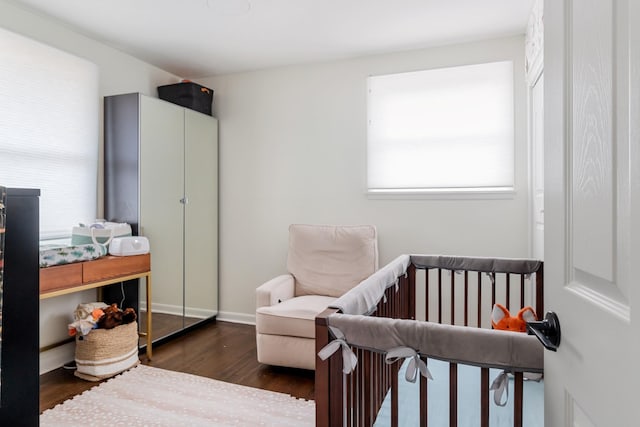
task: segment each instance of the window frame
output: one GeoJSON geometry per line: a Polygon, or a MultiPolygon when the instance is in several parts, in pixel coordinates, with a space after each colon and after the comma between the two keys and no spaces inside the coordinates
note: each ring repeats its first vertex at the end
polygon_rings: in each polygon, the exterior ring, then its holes
{"type": "Polygon", "coordinates": [[[516,165],[518,132],[516,128],[516,113],[517,109],[516,102],[517,94],[516,79],[516,67],[517,61],[512,58],[507,58],[473,62],[468,64],[433,67],[420,70],[367,76],[367,109],[366,170],[365,185],[367,197],[371,199],[511,199],[515,197],[516,193],[518,174],[516,165]],[[371,160],[370,156],[371,144],[370,140],[372,131],[371,116],[371,80],[381,77],[412,75],[434,71],[440,72],[452,69],[487,65],[506,64],[510,67],[509,74],[509,80],[503,82],[509,85],[509,121],[508,125],[510,132],[507,143],[510,151],[507,159],[510,172],[510,185],[494,186],[460,186],[438,187],[434,186],[393,188],[389,187],[372,187],[371,182],[371,160]]]}

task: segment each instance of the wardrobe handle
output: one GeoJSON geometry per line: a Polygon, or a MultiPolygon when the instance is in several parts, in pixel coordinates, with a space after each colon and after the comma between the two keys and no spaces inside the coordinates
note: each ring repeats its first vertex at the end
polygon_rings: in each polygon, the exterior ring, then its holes
{"type": "Polygon", "coordinates": [[[188,204],[188,198],[186,197],[184,197],[180,199],[180,203],[183,204],[188,204]]]}

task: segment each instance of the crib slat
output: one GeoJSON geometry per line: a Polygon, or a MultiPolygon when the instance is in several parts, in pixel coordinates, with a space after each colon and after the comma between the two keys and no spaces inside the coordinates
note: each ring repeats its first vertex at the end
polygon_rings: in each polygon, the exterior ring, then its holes
{"type": "Polygon", "coordinates": [[[457,363],[449,363],[450,370],[449,399],[449,411],[450,427],[457,427],[458,398],[457,386],[458,384],[458,376],[457,363]]]}
{"type": "Polygon", "coordinates": [[[510,299],[511,301],[510,294],[511,289],[510,282],[510,274],[508,273],[506,273],[506,306],[507,310],[510,310],[510,299]]]}
{"type": "Polygon", "coordinates": [[[429,322],[429,274],[430,270],[426,269],[425,272],[425,320],[429,322]]]}
{"type": "Polygon", "coordinates": [[[402,295],[403,297],[404,293],[403,289],[400,285],[400,280],[398,283],[398,290],[396,291],[397,297],[396,296],[398,310],[397,317],[401,319],[405,318],[405,314],[403,300],[402,295]]]}
{"type": "MultiPolygon", "coordinates": [[[[371,400],[371,404],[373,408],[379,407],[379,387],[381,371],[379,369],[378,362],[378,358],[376,353],[371,353],[371,366],[369,374],[370,378],[370,390],[369,395],[371,400]]],[[[373,420],[374,422],[376,417],[373,413],[373,420]]]]}
{"type": "MultiPolygon", "coordinates": [[[[351,406],[350,401],[351,403],[350,395],[351,391],[350,382],[351,382],[349,376],[343,378],[343,399],[342,406],[343,410],[341,415],[342,417],[342,425],[346,427],[350,427],[349,419],[349,415],[351,412],[351,406]]],[[[318,425],[318,423],[315,424],[318,425]]]]}
{"type": "Polygon", "coordinates": [[[439,267],[438,270],[438,323],[442,324],[442,271],[439,267]]]}
{"type": "MultiPolygon", "coordinates": [[[[403,282],[403,285],[405,289],[406,300],[407,310],[407,318],[415,320],[416,316],[415,308],[416,298],[416,290],[415,286],[410,286],[410,280],[409,275],[410,277],[410,272],[408,272],[403,282]]],[[[411,283],[415,283],[415,279],[411,282],[411,283]]]]}
{"type": "Polygon", "coordinates": [[[386,393],[388,389],[389,381],[390,373],[389,375],[390,370],[384,360],[384,355],[380,354],[379,357],[379,363],[380,367],[379,370],[381,374],[380,394],[379,396],[380,406],[386,397],[386,393]]]}
{"type": "Polygon", "coordinates": [[[400,285],[402,284],[401,280],[398,280],[398,289],[396,292],[398,296],[397,297],[398,315],[397,313],[398,318],[402,319],[406,319],[406,312],[405,307],[404,300],[403,296],[405,295],[404,288],[400,285]]]}
{"type": "MultiPolygon", "coordinates": [[[[356,400],[355,404],[356,408],[356,418],[354,421],[354,426],[364,426],[363,411],[363,403],[365,390],[364,389],[364,378],[367,374],[363,370],[363,364],[359,363],[358,373],[357,378],[356,393],[354,397],[356,400]]],[[[363,354],[366,352],[360,348],[358,351],[357,359],[362,361],[363,354]]]]}
{"type": "MultiPolygon", "coordinates": [[[[349,382],[351,390],[350,396],[350,400],[348,410],[347,417],[350,422],[351,426],[357,426],[358,396],[357,398],[358,391],[359,373],[359,369],[357,365],[356,366],[355,371],[350,375],[346,377],[349,382]]],[[[359,356],[359,350],[353,350],[356,352],[356,356],[359,356]]]]}
{"type": "Polygon", "coordinates": [[[368,390],[364,387],[368,384],[367,377],[367,372],[365,369],[365,356],[367,352],[365,350],[361,350],[358,360],[360,360],[360,379],[358,387],[359,389],[358,405],[359,407],[359,418],[358,425],[362,426],[366,426],[366,409],[365,411],[366,403],[366,395],[368,390]]]}
{"type": "Polygon", "coordinates": [[[491,276],[490,276],[492,287],[491,286],[492,292],[492,302],[491,307],[493,307],[495,305],[496,301],[496,280],[495,274],[491,273],[488,273],[493,275],[491,276]]]}
{"type": "Polygon", "coordinates": [[[520,274],[520,308],[523,308],[525,305],[525,276],[524,274],[520,274]]]}
{"type": "Polygon", "coordinates": [[[396,294],[393,289],[395,288],[393,287],[389,288],[390,292],[389,293],[390,297],[388,301],[388,306],[390,310],[390,316],[388,317],[394,318],[397,314],[397,301],[396,294]]]}
{"type": "MultiPolygon", "coordinates": [[[[420,427],[427,427],[428,425],[428,389],[428,380],[424,376],[420,375],[420,427]]],[[[426,363],[428,363],[428,359],[422,356],[422,360],[426,363]]]]}
{"type": "Polygon", "coordinates": [[[469,285],[468,280],[468,271],[465,271],[464,274],[464,326],[468,326],[468,289],[469,285]]]}
{"type": "Polygon", "coordinates": [[[372,401],[371,397],[372,385],[371,359],[372,353],[368,351],[363,351],[362,365],[363,377],[363,421],[365,426],[372,425],[371,415],[372,417],[372,401]]]}
{"type": "Polygon", "coordinates": [[[405,306],[405,318],[410,319],[415,319],[415,315],[414,311],[408,301],[415,301],[415,287],[408,287],[408,276],[401,281],[403,292],[403,299],[405,306]]]}
{"type": "Polygon", "coordinates": [[[412,282],[408,273],[404,283],[407,294],[408,318],[416,320],[416,302],[417,304],[416,295],[416,289],[415,285],[410,285],[410,283],[415,283],[415,277],[412,282]]]}
{"type": "Polygon", "coordinates": [[[365,368],[365,362],[367,351],[362,349],[358,358],[361,362],[360,363],[361,367],[360,371],[359,394],[359,420],[358,425],[362,426],[366,426],[367,415],[366,411],[367,397],[368,388],[367,390],[366,385],[368,385],[367,372],[365,368]]]}
{"type": "Polygon", "coordinates": [[[477,283],[478,294],[477,301],[477,327],[482,327],[481,311],[482,303],[482,279],[481,272],[478,272],[477,283]]]}
{"type": "MultiPolygon", "coordinates": [[[[346,377],[351,377],[351,385],[352,389],[351,398],[351,402],[350,406],[351,410],[350,417],[352,426],[359,426],[359,404],[360,400],[359,396],[360,392],[361,370],[361,366],[356,365],[355,371],[351,375],[346,377]]],[[[355,350],[357,358],[361,356],[361,350],[357,349],[355,350]]]]}
{"type": "Polygon", "coordinates": [[[489,427],[489,368],[481,368],[480,392],[481,396],[481,415],[480,422],[481,427],[489,427]]]}
{"type": "Polygon", "coordinates": [[[402,299],[405,300],[406,307],[407,313],[407,318],[410,319],[415,320],[415,304],[411,304],[412,301],[416,301],[416,291],[415,286],[409,286],[409,282],[411,281],[415,284],[415,278],[410,279],[410,275],[415,274],[415,269],[410,268],[407,272],[406,278],[402,281],[402,287],[405,291],[406,297],[402,299]]]}
{"type": "Polygon", "coordinates": [[[451,325],[455,325],[455,273],[454,271],[450,271],[450,286],[451,290],[450,291],[450,323],[451,325]]]}
{"type": "MultiPolygon", "coordinates": [[[[388,309],[387,304],[384,303],[384,297],[383,300],[379,302],[378,309],[380,314],[378,314],[382,317],[387,317],[387,313],[388,309]]],[[[384,294],[385,298],[388,298],[388,290],[385,290],[384,294]]]]}
{"type": "Polygon", "coordinates": [[[381,354],[379,357],[379,369],[381,380],[379,386],[380,390],[379,391],[379,397],[380,403],[381,405],[386,395],[386,392],[388,388],[389,369],[384,361],[384,356],[381,354]]]}
{"type": "Polygon", "coordinates": [[[392,372],[391,381],[391,427],[398,427],[399,409],[398,386],[398,380],[399,364],[402,362],[396,362],[391,365],[391,374],[392,372]]]}
{"type": "Polygon", "coordinates": [[[514,427],[522,427],[523,423],[523,372],[516,372],[514,375],[514,427]]]}

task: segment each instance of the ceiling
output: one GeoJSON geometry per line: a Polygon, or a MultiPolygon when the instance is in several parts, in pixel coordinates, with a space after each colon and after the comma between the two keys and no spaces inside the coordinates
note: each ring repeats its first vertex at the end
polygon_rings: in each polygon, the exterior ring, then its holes
{"type": "Polygon", "coordinates": [[[108,0],[13,0],[13,2],[39,14],[54,17],[68,27],[181,77],[194,78],[289,65],[333,60],[423,48],[440,45],[519,34],[523,34],[534,0],[108,0]]]}

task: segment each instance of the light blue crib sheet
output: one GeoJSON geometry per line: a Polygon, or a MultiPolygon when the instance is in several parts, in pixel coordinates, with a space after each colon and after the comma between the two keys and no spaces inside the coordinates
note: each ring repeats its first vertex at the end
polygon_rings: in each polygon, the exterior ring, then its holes
{"type": "MultiPolygon", "coordinates": [[[[435,380],[428,380],[428,426],[439,427],[449,425],[449,363],[429,358],[428,367],[435,380]]],[[[480,368],[458,364],[458,426],[464,427],[479,426],[480,412],[480,368]]],[[[399,427],[411,427],[419,425],[419,379],[414,384],[405,380],[404,373],[408,362],[404,362],[399,374],[399,427]]],[[[544,388],[543,381],[524,381],[523,414],[523,426],[528,427],[544,427],[544,388]]],[[[514,380],[510,377],[509,384],[509,398],[505,407],[496,406],[493,400],[493,391],[490,392],[490,427],[513,426],[513,408],[514,380]]],[[[385,427],[390,425],[391,399],[388,393],[378,414],[374,427],[385,427]]],[[[490,375],[489,385],[502,371],[495,369],[490,369],[490,375]]]]}

